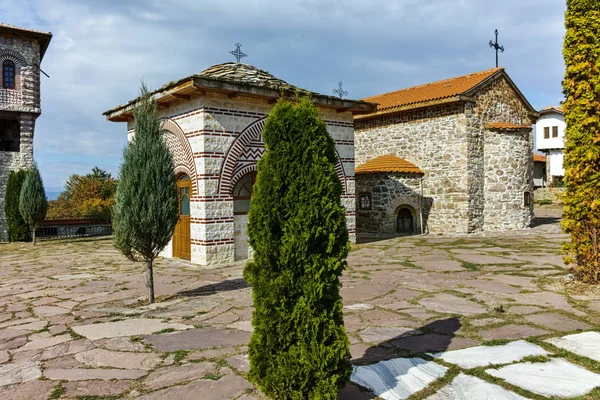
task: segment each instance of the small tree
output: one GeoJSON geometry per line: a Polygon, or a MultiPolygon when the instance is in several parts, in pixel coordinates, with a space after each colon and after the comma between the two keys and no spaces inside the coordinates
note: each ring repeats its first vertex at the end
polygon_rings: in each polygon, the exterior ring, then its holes
{"type": "Polygon", "coordinates": [[[176,188],[176,180],[172,157],[164,141],[157,111],[157,105],[152,99],[146,86],[142,83],[139,102],[134,114],[135,122],[135,135],[129,146],[124,149],[123,157],[113,211],[114,245],[130,260],[146,263],[146,282],[148,303],[154,303],[153,262],[170,240],[178,219],[178,198],[176,188]]]}
{"type": "Polygon", "coordinates": [[[563,227],[571,236],[571,242],[565,247],[566,253],[565,261],[569,264],[574,263],[574,274],[576,278],[585,282],[600,283],[600,121],[599,117],[600,103],[600,9],[598,0],[567,0],[566,25],[566,33],[564,45],[564,56],[566,67],[563,89],[566,99],[563,104],[566,126],[566,140],[564,161],[566,188],[564,195],[564,216],[563,227]]]}
{"type": "Polygon", "coordinates": [[[263,135],[267,151],[259,162],[257,180],[253,190],[248,226],[249,242],[254,250],[253,260],[246,265],[243,276],[252,286],[255,310],[253,314],[254,331],[249,346],[250,368],[249,376],[268,396],[279,399],[337,399],[340,389],[350,376],[349,345],[343,323],[339,278],[346,266],[346,258],[349,247],[344,208],[341,204],[342,187],[334,169],[337,159],[334,143],[310,99],[302,99],[297,105],[279,100],[267,119],[263,135]]]}
{"type": "Polygon", "coordinates": [[[4,209],[7,222],[9,241],[27,241],[31,240],[29,228],[27,224],[23,218],[19,209],[20,195],[21,189],[26,176],[26,170],[10,171],[7,183],[4,209]]]}
{"type": "Polygon", "coordinates": [[[24,220],[30,229],[33,245],[36,245],[36,239],[35,232],[38,226],[44,221],[48,207],[48,203],[42,179],[36,162],[32,167],[26,171],[26,175],[21,189],[19,201],[19,210],[24,220]]]}

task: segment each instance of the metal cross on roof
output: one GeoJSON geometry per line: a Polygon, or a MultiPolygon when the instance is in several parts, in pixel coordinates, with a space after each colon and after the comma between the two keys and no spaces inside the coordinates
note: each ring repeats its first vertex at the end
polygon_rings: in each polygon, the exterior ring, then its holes
{"type": "Polygon", "coordinates": [[[240,63],[241,58],[246,57],[248,56],[240,50],[242,45],[238,43],[236,43],[236,50],[228,52],[231,54],[235,56],[237,64],[238,63],[240,63]]]}
{"type": "Polygon", "coordinates": [[[498,40],[498,31],[496,28],[495,33],[495,42],[492,42],[490,39],[489,45],[490,47],[495,49],[496,53],[496,68],[498,68],[498,53],[499,49],[503,54],[504,50],[504,47],[499,45],[498,40]]]}
{"type": "Polygon", "coordinates": [[[339,88],[338,89],[334,89],[333,92],[336,95],[341,99],[348,95],[348,92],[344,90],[343,89],[343,83],[340,81],[338,84],[339,88]]]}

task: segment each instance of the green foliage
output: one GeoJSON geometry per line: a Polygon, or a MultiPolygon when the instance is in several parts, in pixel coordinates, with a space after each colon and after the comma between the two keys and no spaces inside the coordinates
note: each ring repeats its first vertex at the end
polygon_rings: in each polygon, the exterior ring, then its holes
{"type": "Polygon", "coordinates": [[[566,143],[564,161],[566,189],[563,197],[564,205],[564,216],[563,227],[571,236],[571,241],[565,248],[565,263],[574,263],[574,274],[576,278],[585,282],[596,283],[600,282],[600,112],[600,33],[600,6],[598,0],[567,0],[566,25],[566,34],[564,44],[564,56],[566,67],[563,89],[566,99],[563,104],[566,126],[566,143]]]}
{"type": "Polygon", "coordinates": [[[7,183],[4,209],[8,227],[8,231],[9,241],[13,242],[18,241],[27,241],[31,240],[29,228],[22,216],[19,209],[19,201],[21,189],[26,176],[26,171],[22,170],[10,172],[7,183]]]}
{"type": "Polygon", "coordinates": [[[43,183],[37,164],[34,163],[33,167],[27,170],[25,178],[21,190],[19,200],[19,209],[24,221],[26,222],[32,234],[33,244],[35,244],[35,229],[44,221],[48,207],[48,203],[43,183]]]}
{"type": "Polygon", "coordinates": [[[341,203],[342,186],[334,170],[337,159],[334,143],[310,99],[303,99],[297,104],[279,101],[268,116],[263,134],[267,151],[259,162],[257,180],[253,190],[248,226],[249,242],[254,250],[253,260],[246,265],[243,276],[252,285],[255,310],[253,316],[254,331],[249,346],[250,368],[249,377],[270,397],[280,399],[337,399],[339,391],[350,376],[349,345],[343,323],[339,278],[346,266],[346,258],[349,248],[344,207],[341,203]]]}
{"type": "Polygon", "coordinates": [[[108,172],[94,166],[91,173],[84,175],[73,174],[65,184],[65,189],[56,200],[49,202],[49,207],[47,217],[48,219],[79,218],[90,218],[110,222],[112,218],[112,208],[114,204],[114,197],[116,190],[117,181],[108,172]]]}
{"type": "Polygon", "coordinates": [[[154,301],[152,270],[152,262],[170,241],[178,219],[178,200],[176,188],[176,180],[172,157],[164,141],[157,112],[157,106],[149,94],[145,84],[142,84],[140,100],[134,114],[136,126],[134,138],[124,151],[113,211],[113,230],[115,246],[127,257],[134,261],[145,261],[147,268],[146,283],[148,290],[148,299],[150,303],[154,301]]]}

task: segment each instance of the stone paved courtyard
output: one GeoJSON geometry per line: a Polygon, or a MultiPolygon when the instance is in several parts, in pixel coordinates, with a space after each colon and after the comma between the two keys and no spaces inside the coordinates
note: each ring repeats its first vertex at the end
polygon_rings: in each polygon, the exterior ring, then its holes
{"type": "MultiPolygon", "coordinates": [[[[535,228],[517,232],[479,235],[430,235],[399,238],[357,245],[350,255],[348,269],[342,279],[345,317],[355,369],[352,380],[376,391],[384,399],[448,399],[545,399],[557,394],[565,398],[600,399],[600,338],[594,333],[571,336],[586,331],[600,331],[600,290],[571,282],[559,252],[563,240],[555,209],[540,209],[535,228]],[[389,375],[396,378],[392,383],[381,377],[389,375]]],[[[244,378],[249,366],[246,352],[251,330],[251,290],[242,278],[243,263],[212,270],[201,270],[181,260],[158,260],[155,272],[157,303],[151,306],[142,305],[145,294],[143,266],[126,261],[113,247],[109,238],[71,241],[0,245],[0,399],[98,398],[179,399],[263,399],[257,389],[244,378]]],[[[342,399],[373,399],[377,396],[352,382],[342,392],[342,399]]]]}

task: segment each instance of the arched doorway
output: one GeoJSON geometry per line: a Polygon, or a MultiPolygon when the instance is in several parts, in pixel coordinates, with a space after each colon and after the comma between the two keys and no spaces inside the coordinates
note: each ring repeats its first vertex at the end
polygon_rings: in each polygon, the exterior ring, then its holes
{"type": "Polygon", "coordinates": [[[256,179],[256,172],[252,171],[243,176],[236,184],[233,190],[234,216],[234,238],[235,260],[240,260],[249,258],[249,251],[247,231],[248,216],[248,212],[250,209],[250,201],[254,184],[256,179]]]}
{"type": "Polygon", "coordinates": [[[396,220],[396,232],[399,234],[412,234],[415,232],[414,225],[414,220],[413,213],[407,207],[403,207],[398,210],[396,220]]]}
{"type": "Polygon", "coordinates": [[[173,257],[187,259],[191,259],[191,246],[190,223],[190,200],[192,189],[192,182],[189,176],[183,175],[177,180],[177,187],[179,202],[179,219],[173,235],[173,257]]]}

